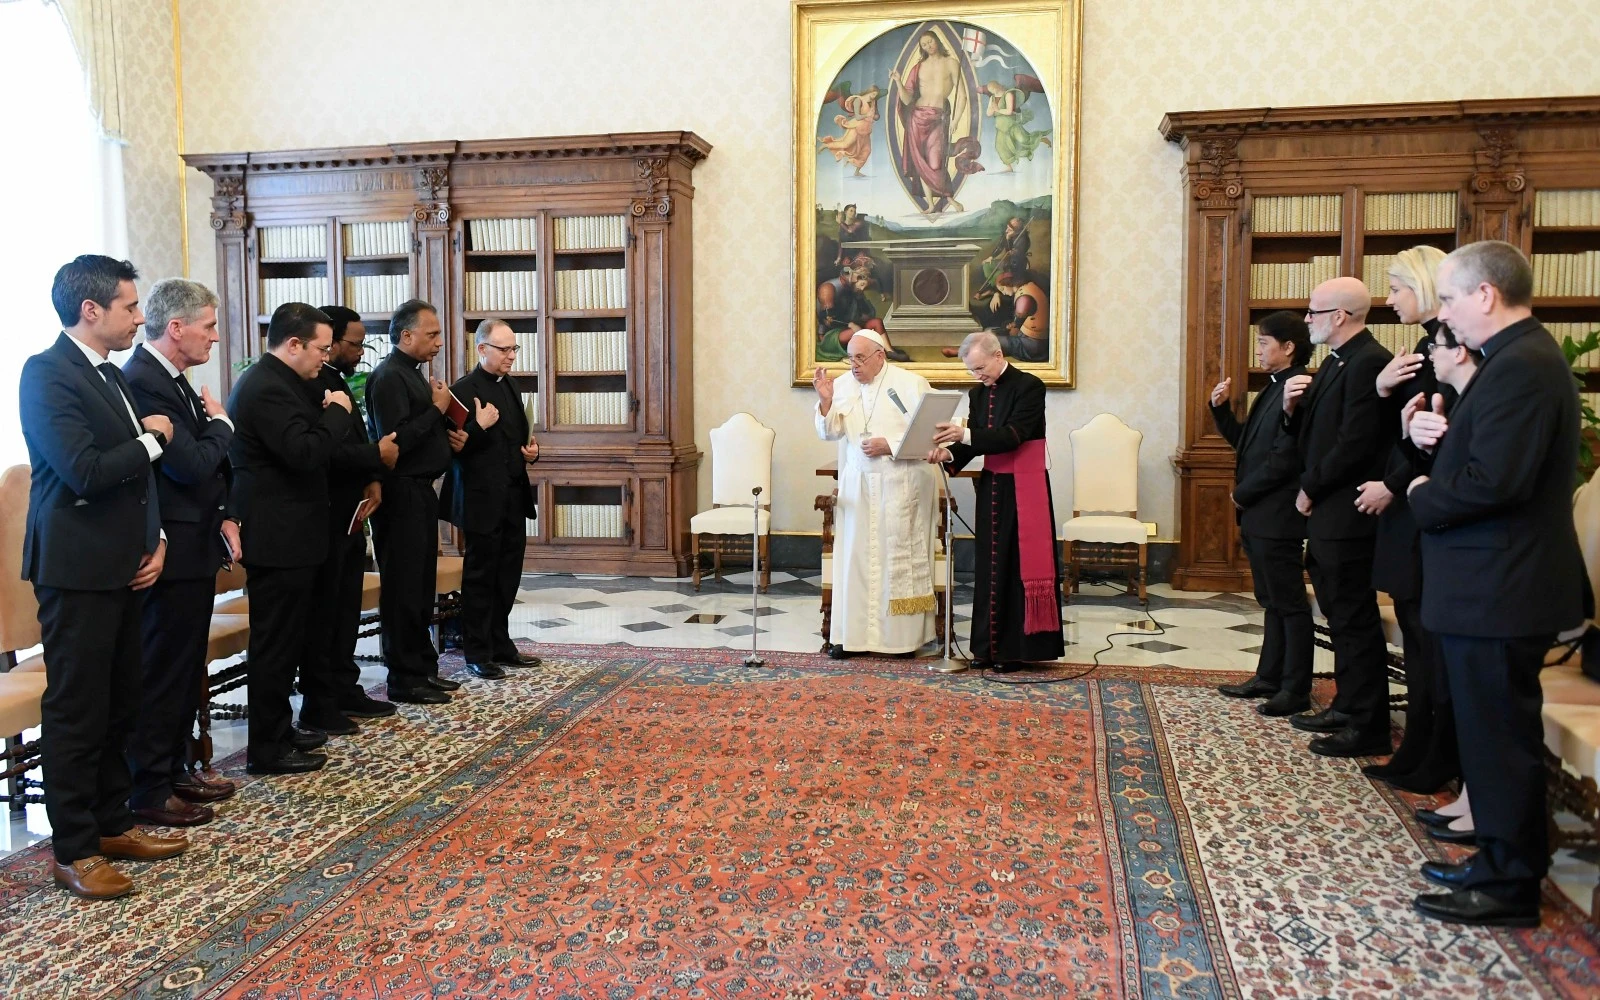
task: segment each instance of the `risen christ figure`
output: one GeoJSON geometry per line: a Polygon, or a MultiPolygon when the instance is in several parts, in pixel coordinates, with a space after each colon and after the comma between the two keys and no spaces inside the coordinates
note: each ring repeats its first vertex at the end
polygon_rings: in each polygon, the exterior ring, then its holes
{"type": "Polygon", "coordinates": [[[928,212],[939,211],[938,203],[941,198],[949,200],[946,209],[961,212],[964,208],[954,198],[954,188],[948,167],[952,140],[951,124],[966,103],[961,88],[961,68],[957,57],[948,50],[934,32],[926,31],[919,38],[919,55],[902,80],[897,70],[890,73],[891,80],[898,84],[899,113],[905,130],[903,162],[899,167],[911,193],[926,199],[928,212]]]}

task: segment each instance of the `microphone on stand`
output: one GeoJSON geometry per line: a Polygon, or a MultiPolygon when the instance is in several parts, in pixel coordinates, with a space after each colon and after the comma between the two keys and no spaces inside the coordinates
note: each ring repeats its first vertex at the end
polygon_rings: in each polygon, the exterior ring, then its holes
{"type": "Polygon", "coordinates": [[[899,397],[895,389],[889,387],[887,394],[889,398],[899,410],[903,414],[908,414],[907,409],[899,397]]]}
{"type": "Polygon", "coordinates": [[[757,641],[759,626],[760,535],[759,520],[760,508],[759,497],[764,490],[760,485],[752,488],[753,525],[752,542],[752,610],[751,653],[743,661],[744,667],[765,667],[765,661],[759,657],[757,650],[757,641]]]}

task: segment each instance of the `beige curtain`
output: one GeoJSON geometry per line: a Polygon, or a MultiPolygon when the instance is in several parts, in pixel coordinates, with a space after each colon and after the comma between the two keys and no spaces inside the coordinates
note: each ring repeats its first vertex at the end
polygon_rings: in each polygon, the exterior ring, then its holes
{"type": "Polygon", "coordinates": [[[108,139],[120,142],[124,140],[122,113],[122,84],[123,64],[119,48],[121,44],[119,17],[122,0],[43,0],[59,9],[67,26],[87,79],[88,97],[103,135],[108,139]]]}

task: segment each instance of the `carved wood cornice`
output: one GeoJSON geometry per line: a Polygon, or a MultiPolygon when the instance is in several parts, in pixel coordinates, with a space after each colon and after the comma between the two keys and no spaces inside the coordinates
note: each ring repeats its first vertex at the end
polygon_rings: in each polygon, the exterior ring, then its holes
{"type": "Polygon", "coordinates": [[[1217,133],[1249,134],[1373,130],[1409,130],[1432,125],[1482,127],[1495,125],[1600,124],[1600,96],[1406,103],[1285,108],[1264,108],[1167,113],[1158,128],[1167,141],[1181,144],[1217,133]]]}
{"type": "Polygon", "coordinates": [[[1497,186],[1503,187],[1506,192],[1514,194],[1522,191],[1526,186],[1526,179],[1521,166],[1518,145],[1521,129],[1502,125],[1478,127],[1477,132],[1482,143],[1473,151],[1475,169],[1470,181],[1473,190],[1484,195],[1497,186]]]}
{"type": "Polygon", "coordinates": [[[1233,208],[1244,191],[1240,172],[1237,151],[1240,136],[1236,134],[1220,134],[1208,137],[1201,142],[1198,161],[1194,165],[1195,173],[1191,187],[1192,196],[1201,203],[1203,208],[1233,208]]]}
{"type": "Polygon", "coordinates": [[[448,166],[440,165],[422,166],[417,172],[417,185],[420,202],[412,212],[417,223],[437,225],[447,224],[450,219],[450,208],[448,202],[449,174],[448,166]]]}
{"type": "Polygon", "coordinates": [[[244,179],[240,174],[218,174],[214,177],[213,210],[209,223],[214,231],[221,232],[230,228],[241,232],[248,227],[249,218],[243,208],[244,196],[244,179]]]}
{"type": "Polygon", "coordinates": [[[668,180],[668,163],[665,157],[647,157],[636,160],[637,175],[642,195],[631,202],[631,214],[635,217],[642,217],[648,213],[657,215],[664,218],[670,216],[672,208],[672,197],[666,191],[668,180]]]}

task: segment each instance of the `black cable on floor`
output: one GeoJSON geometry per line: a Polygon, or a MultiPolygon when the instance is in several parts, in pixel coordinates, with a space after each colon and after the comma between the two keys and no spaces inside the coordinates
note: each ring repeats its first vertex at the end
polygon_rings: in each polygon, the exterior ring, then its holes
{"type": "MultiPolygon", "coordinates": [[[[1070,674],[1053,673],[1032,680],[1020,675],[1017,679],[1007,679],[1011,674],[995,675],[991,669],[984,679],[992,683],[1017,686],[1060,683],[1083,679],[1100,668],[1099,656],[1115,648],[1113,638],[1124,635],[1166,635],[1166,627],[1154,618],[1146,604],[1141,606],[1141,611],[1156,628],[1153,632],[1145,629],[1116,631],[1106,634],[1106,645],[1093,654],[1091,665],[1080,671],[1070,674]]],[[[1086,582],[1094,585],[1105,581],[1089,577],[1086,582]]]]}

